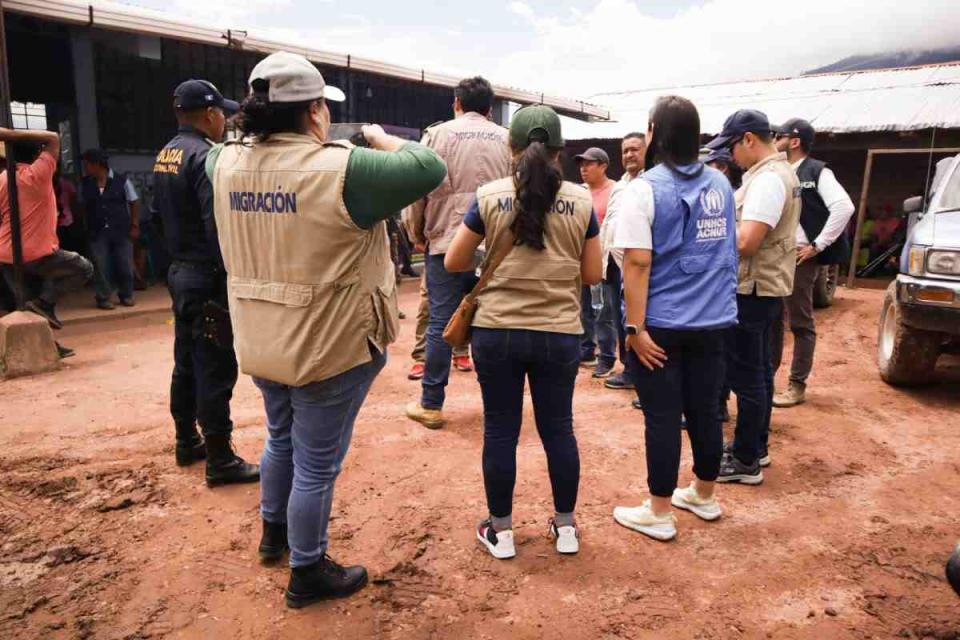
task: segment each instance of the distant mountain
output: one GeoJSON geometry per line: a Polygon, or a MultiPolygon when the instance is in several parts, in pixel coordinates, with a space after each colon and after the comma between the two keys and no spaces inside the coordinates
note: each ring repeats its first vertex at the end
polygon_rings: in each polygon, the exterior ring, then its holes
{"type": "Polygon", "coordinates": [[[868,55],[861,55],[851,56],[831,64],[805,72],[804,75],[823,73],[828,73],[904,67],[960,61],[960,46],[941,49],[905,51],[868,55]]]}

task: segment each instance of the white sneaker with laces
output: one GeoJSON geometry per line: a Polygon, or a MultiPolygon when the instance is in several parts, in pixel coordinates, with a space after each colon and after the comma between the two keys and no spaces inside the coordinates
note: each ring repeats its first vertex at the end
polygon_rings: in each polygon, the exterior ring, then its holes
{"type": "Polygon", "coordinates": [[[550,533],[555,538],[557,551],[562,554],[576,554],[579,550],[579,534],[576,525],[558,526],[551,520],[550,527],[550,533]]]}
{"type": "Polygon", "coordinates": [[[691,484],[685,489],[678,488],[674,491],[671,502],[673,506],[689,511],[704,520],[711,521],[721,518],[722,510],[714,495],[708,498],[701,497],[696,490],[695,483],[691,482],[691,484]]]}
{"type": "Polygon", "coordinates": [[[614,519],[621,525],[661,541],[670,540],[677,536],[676,519],[672,513],[659,516],[653,513],[649,499],[640,506],[634,508],[617,506],[614,510],[614,519]]]}
{"type": "Polygon", "coordinates": [[[478,525],[476,532],[477,539],[485,546],[491,555],[498,559],[507,559],[515,557],[516,553],[513,534],[512,530],[495,531],[490,520],[485,520],[478,525]]]}

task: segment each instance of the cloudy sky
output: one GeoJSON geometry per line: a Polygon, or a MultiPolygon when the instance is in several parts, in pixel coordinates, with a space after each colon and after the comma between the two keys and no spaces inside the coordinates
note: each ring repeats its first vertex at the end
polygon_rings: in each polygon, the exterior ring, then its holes
{"type": "Polygon", "coordinates": [[[572,97],[586,97],[600,92],[791,75],[855,54],[960,45],[960,0],[611,0],[502,0],[443,2],[430,0],[128,0],[127,3],[193,18],[198,22],[221,28],[246,29],[261,36],[453,74],[484,74],[495,82],[572,97]]]}

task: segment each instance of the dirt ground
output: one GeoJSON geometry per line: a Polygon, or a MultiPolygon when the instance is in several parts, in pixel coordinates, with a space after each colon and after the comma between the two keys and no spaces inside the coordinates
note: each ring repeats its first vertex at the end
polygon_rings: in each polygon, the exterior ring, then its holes
{"type": "MultiPolygon", "coordinates": [[[[474,374],[453,374],[448,403],[449,426],[431,432],[402,417],[402,408],[420,388],[405,378],[414,322],[409,320],[359,418],[335,500],[330,553],[340,561],[365,563],[373,583],[355,597],[291,612],[282,601],[288,570],[260,565],[255,554],[260,532],[257,485],[206,489],[201,464],[182,470],[173,464],[173,432],[167,409],[172,353],[172,320],[165,314],[68,326],[61,338],[79,353],[58,373],[0,383],[0,637],[25,639],[270,638],[960,638],[960,608],[943,577],[943,563],[960,534],[959,451],[960,365],[947,361],[938,386],[912,392],[894,389],[879,381],[873,356],[881,291],[841,291],[836,306],[819,314],[821,340],[807,405],[774,413],[770,466],[761,487],[720,486],[724,517],[712,524],[680,512],[678,539],[663,544],[621,528],[611,519],[614,504],[637,504],[646,480],[642,415],[629,406],[630,394],[609,390],[582,374],[575,397],[575,418],[583,469],[578,516],[583,538],[579,556],[559,557],[545,536],[551,505],[545,462],[527,403],[514,514],[519,556],[507,562],[491,558],[474,539],[474,525],[485,515],[480,462],[482,410],[474,374]]],[[[233,403],[238,448],[247,458],[258,458],[265,433],[259,396],[249,378],[241,377],[233,403]]],[[[405,282],[401,305],[412,317],[416,302],[416,282],[405,282]]],[[[691,479],[689,449],[685,446],[681,483],[691,479]]]]}

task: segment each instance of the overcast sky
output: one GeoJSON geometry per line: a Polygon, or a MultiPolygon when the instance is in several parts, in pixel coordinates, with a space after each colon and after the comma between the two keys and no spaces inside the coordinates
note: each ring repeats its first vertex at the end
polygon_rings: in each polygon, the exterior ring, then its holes
{"type": "Polygon", "coordinates": [[[500,84],[580,98],[603,92],[739,79],[790,76],[853,54],[960,45],[960,0],[488,0],[484,2],[440,2],[430,0],[127,0],[127,3],[190,17],[215,27],[245,29],[258,35],[420,68],[465,75],[479,73],[500,84]]]}

